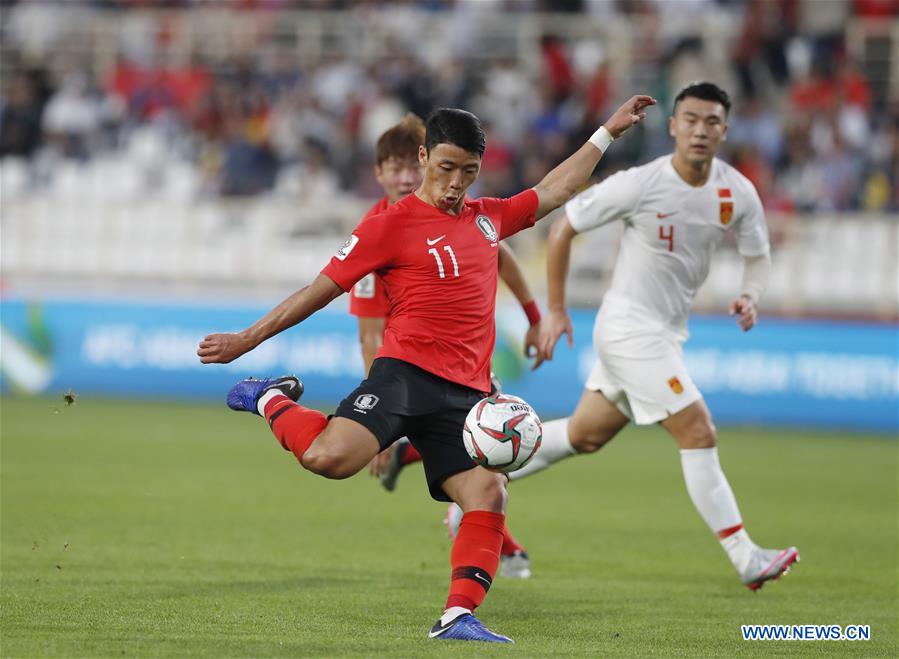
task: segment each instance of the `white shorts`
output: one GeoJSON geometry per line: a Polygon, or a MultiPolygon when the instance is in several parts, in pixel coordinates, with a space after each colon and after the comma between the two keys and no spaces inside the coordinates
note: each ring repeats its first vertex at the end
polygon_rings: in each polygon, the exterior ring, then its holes
{"type": "Polygon", "coordinates": [[[585,384],[586,389],[600,392],[624,414],[638,425],[655,424],[702,398],[701,394],[691,378],[683,362],[682,339],[671,332],[659,328],[625,321],[623,328],[621,319],[604,319],[600,313],[594,328],[594,346],[599,358],[585,384]]]}

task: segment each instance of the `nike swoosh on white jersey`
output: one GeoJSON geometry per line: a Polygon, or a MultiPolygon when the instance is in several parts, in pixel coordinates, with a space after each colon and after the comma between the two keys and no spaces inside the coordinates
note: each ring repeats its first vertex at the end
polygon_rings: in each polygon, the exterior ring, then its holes
{"type": "Polygon", "coordinates": [[[435,239],[426,239],[427,244],[430,246],[437,244],[440,241],[445,238],[445,234],[435,239]]]}

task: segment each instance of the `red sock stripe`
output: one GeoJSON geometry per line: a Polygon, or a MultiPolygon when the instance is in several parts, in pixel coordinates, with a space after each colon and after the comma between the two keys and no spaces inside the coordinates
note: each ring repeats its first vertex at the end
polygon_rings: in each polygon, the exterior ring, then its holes
{"type": "Polygon", "coordinates": [[[523,546],[514,538],[506,525],[504,525],[502,530],[503,538],[501,549],[501,556],[511,556],[517,551],[524,552],[525,550],[523,546]]]}
{"type": "Polygon", "coordinates": [[[421,456],[417,449],[409,443],[406,447],[400,461],[402,465],[407,465],[421,460],[421,456]]]}
{"type": "Polygon", "coordinates": [[[319,411],[309,409],[295,403],[285,396],[275,396],[265,406],[264,410],[266,418],[274,435],[279,441],[284,449],[293,452],[299,461],[313,441],[322,431],[328,423],[327,417],[319,411]]]}
{"type": "Polygon", "coordinates": [[[722,540],[743,529],[743,524],[739,524],[734,526],[720,530],[716,534],[719,540],[722,540]]]}
{"type": "Polygon", "coordinates": [[[451,553],[451,564],[453,571],[446,607],[459,606],[473,610],[483,602],[499,564],[500,550],[503,540],[502,532],[505,525],[505,518],[504,514],[485,511],[470,511],[463,516],[451,553]]]}

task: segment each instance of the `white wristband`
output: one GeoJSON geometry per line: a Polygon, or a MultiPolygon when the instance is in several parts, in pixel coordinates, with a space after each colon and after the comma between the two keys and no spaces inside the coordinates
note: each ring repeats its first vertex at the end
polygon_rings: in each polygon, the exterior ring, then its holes
{"type": "Polygon", "coordinates": [[[608,130],[602,125],[589,139],[588,141],[599,149],[603,154],[614,139],[608,130]]]}

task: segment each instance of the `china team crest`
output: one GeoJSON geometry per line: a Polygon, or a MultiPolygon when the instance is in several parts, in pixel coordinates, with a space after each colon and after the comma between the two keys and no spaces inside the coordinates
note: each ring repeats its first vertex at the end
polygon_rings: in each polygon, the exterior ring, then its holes
{"type": "Polygon", "coordinates": [[[672,391],[676,394],[681,394],[685,391],[682,384],[677,377],[673,377],[668,380],[668,384],[672,391]]]}
{"type": "Polygon", "coordinates": [[[720,206],[719,211],[719,218],[722,225],[728,225],[732,219],[733,215],[734,205],[732,200],[731,191],[729,188],[719,188],[718,193],[720,206]]]}
{"type": "Polygon", "coordinates": [[[488,216],[484,215],[478,215],[476,219],[476,224],[487,240],[492,243],[497,242],[498,234],[492,222],[488,216]]]}

